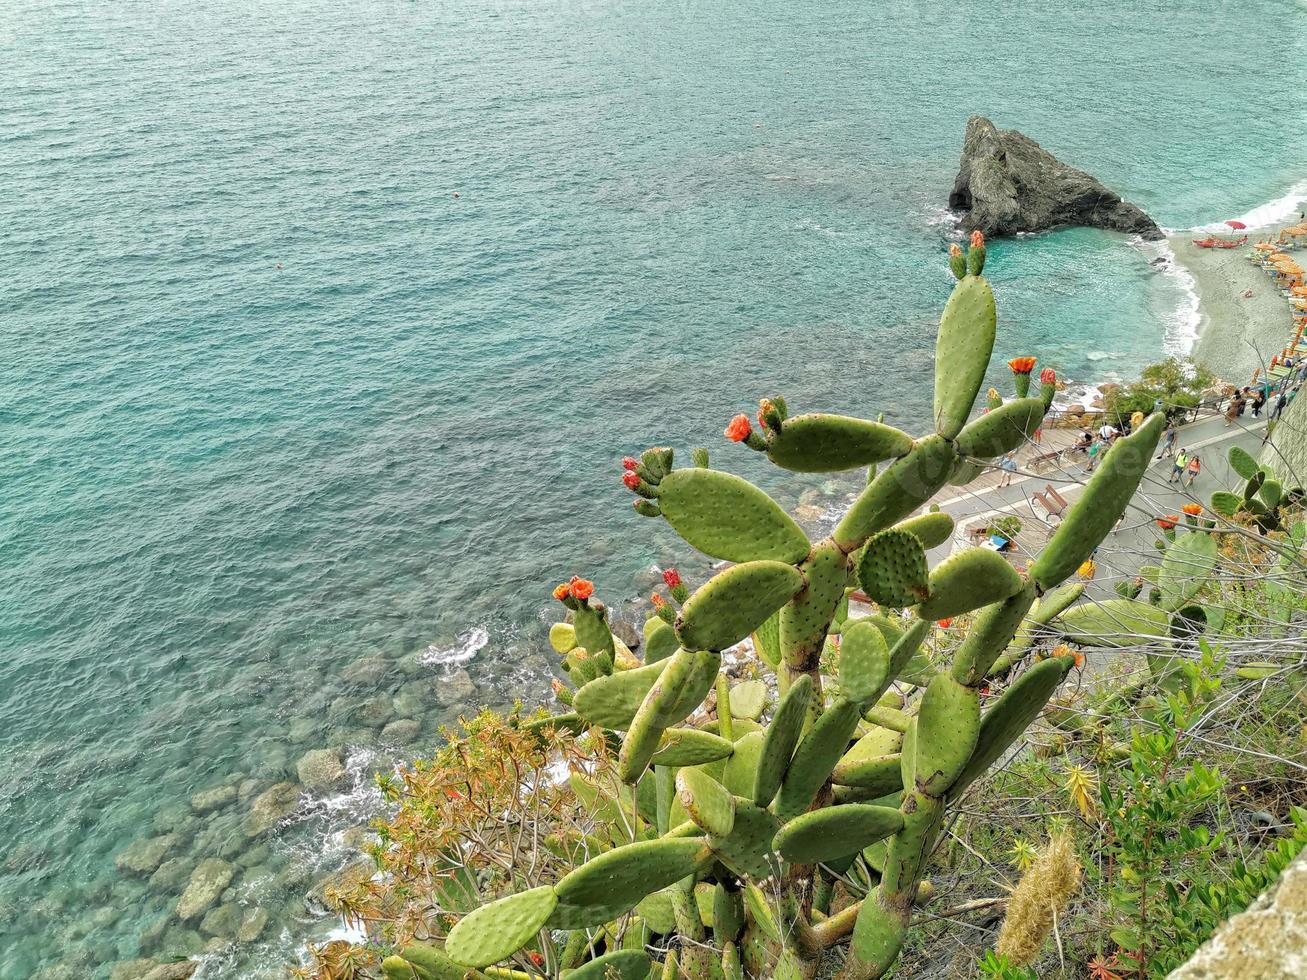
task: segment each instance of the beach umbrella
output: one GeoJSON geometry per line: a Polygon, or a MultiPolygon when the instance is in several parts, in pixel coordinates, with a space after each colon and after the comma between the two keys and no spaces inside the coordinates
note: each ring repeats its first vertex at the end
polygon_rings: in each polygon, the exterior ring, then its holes
{"type": "Polygon", "coordinates": [[[1225,224],[1231,228],[1237,230],[1243,230],[1247,228],[1246,224],[1237,220],[1232,219],[1225,221],[1225,224]]]}
{"type": "Polygon", "coordinates": [[[1278,250],[1278,246],[1269,242],[1260,242],[1253,245],[1255,250],[1273,252],[1278,250]]]}

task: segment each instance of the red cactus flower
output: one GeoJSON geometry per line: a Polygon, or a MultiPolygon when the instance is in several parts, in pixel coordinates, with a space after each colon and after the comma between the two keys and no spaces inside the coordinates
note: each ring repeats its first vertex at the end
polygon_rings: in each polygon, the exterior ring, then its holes
{"type": "Polygon", "coordinates": [[[559,679],[555,678],[551,680],[551,690],[557,695],[566,690],[565,686],[559,679]]]}
{"type": "Polygon", "coordinates": [[[971,247],[976,248],[984,247],[985,241],[983,232],[979,230],[976,230],[971,233],[970,240],[971,247]]]}
{"type": "Polygon", "coordinates": [[[542,967],[545,962],[544,958],[541,953],[535,951],[531,951],[528,956],[535,967],[542,967]]]}
{"type": "Polygon", "coordinates": [[[747,416],[740,414],[732,418],[725,430],[725,437],[734,442],[742,442],[748,438],[752,431],[752,427],[747,416]]]}
{"type": "Polygon", "coordinates": [[[1168,531],[1174,529],[1180,521],[1179,515],[1166,515],[1155,520],[1155,523],[1161,528],[1168,531]]]}
{"type": "Polygon", "coordinates": [[[952,617],[937,620],[937,625],[942,628],[946,629],[950,626],[952,622],[952,617]]]}
{"type": "Polygon", "coordinates": [[[1055,370],[1050,368],[1046,368],[1041,371],[1039,378],[1041,384],[1055,384],[1057,380],[1057,375],[1055,370]]]}
{"type": "Polygon", "coordinates": [[[586,600],[593,594],[594,588],[593,582],[577,577],[573,577],[569,583],[570,592],[573,597],[579,600],[586,600]]]}
{"type": "Polygon", "coordinates": [[[637,490],[641,483],[641,479],[639,475],[632,470],[626,470],[623,474],[622,481],[627,488],[631,490],[637,490]]]}
{"type": "Polygon", "coordinates": [[[651,594],[651,601],[655,609],[660,609],[665,605],[665,601],[659,593],[655,592],[651,594]]]}
{"type": "Polygon", "coordinates": [[[1201,504],[1191,502],[1183,505],[1182,509],[1184,513],[1190,516],[1197,516],[1201,514],[1203,509],[1201,504]]]}
{"type": "Polygon", "coordinates": [[[571,593],[571,587],[569,583],[561,583],[554,588],[552,595],[556,600],[561,601],[569,597],[571,593]]]}
{"type": "Polygon", "coordinates": [[[1037,362],[1037,358],[1032,356],[1022,356],[1011,359],[1007,362],[1009,367],[1014,374],[1023,375],[1029,375],[1037,362]]]}
{"type": "Polygon", "coordinates": [[[629,471],[635,470],[638,464],[638,461],[632,457],[627,456],[622,459],[622,465],[624,470],[629,471]]]}
{"type": "Polygon", "coordinates": [[[1083,653],[1079,652],[1075,652],[1073,655],[1074,664],[1076,669],[1083,669],[1085,662],[1085,657],[1083,653]]]}
{"type": "Polygon", "coordinates": [[[676,568],[669,568],[663,571],[663,580],[669,588],[676,589],[681,583],[681,578],[676,568]]]}

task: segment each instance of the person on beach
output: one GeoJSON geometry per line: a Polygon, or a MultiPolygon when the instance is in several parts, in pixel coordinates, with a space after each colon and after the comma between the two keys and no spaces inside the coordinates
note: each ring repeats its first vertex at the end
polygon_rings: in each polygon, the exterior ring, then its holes
{"type": "Polygon", "coordinates": [[[1172,420],[1165,432],[1161,451],[1156,458],[1159,460],[1168,456],[1174,456],[1175,450],[1175,446],[1178,433],[1178,425],[1172,420]]]}
{"type": "Polygon", "coordinates": [[[1187,471],[1184,486],[1190,489],[1201,470],[1201,460],[1199,455],[1194,454],[1189,460],[1186,470],[1187,471]]]}
{"type": "Polygon", "coordinates": [[[1017,469],[1017,464],[1015,458],[1015,450],[1004,456],[1000,465],[1003,475],[997,488],[1004,488],[1010,486],[1014,475],[1017,469]]]}
{"type": "Polygon", "coordinates": [[[1167,481],[1169,483],[1180,482],[1190,458],[1182,447],[1178,452],[1174,459],[1173,470],[1167,481]]]}

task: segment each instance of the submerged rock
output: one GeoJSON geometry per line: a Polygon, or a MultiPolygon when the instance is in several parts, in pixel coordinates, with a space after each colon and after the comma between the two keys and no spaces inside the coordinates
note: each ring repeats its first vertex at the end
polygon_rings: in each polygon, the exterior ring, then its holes
{"type": "Polygon", "coordinates": [[[994,236],[1041,231],[1068,226],[1086,226],[1139,235],[1152,241],[1164,238],[1161,230],[1143,210],[1124,200],[1089,174],[1063,163],[1030,138],[1015,130],[998,130],[989,119],[974,115],[968,122],[960,166],[948,207],[965,212],[960,225],[965,230],[980,230],[994,236]]]}
{"type": "Polygon", "coordinates": [[[467,670],[463,668],[459,668],[449,673],[441,676],[434,681],[436,700],[441,707],[450,707],[456,704],[466,703],[474,700],[477,692],[475,684],[467,670]]]}
{"type": "Polygon", "coordinates": [[[348,781],[348,773],[344,766],[342,749],[336,748],[325,748],[308,752],[300,758],[297,764],[297,771],[300,783],[310,792],[319,793],[339,788],[348,781]]]}
{"type": "Polygon", "coordinates": [[[186,888],[176,906],[177,917],[183,921],[195,918],[208,911],[215,903],[231,882],[236,872],[235,866],[219,858],[208,858],[197,865],[186,888]]]}
{"type": "Polygon", "coordinates": [[[215,787],[197,793],[192,796],[190,801],[193,811],[197,814],[203,815],[222,808],[234,802],[238,795],[238,787],[233,784],[215,787]]]}
{"type": "Polygon", "coordinates": [[[236,933],[236,939],[240,942],[246,943],[253,942],[259,938],[267,924],[269,916],[266,910],[260,907],[252,907],[246,909],[236,933]]]}
{"type": "Polygon", "coordinates": [[[149,885],[153,889],[170,893],[179,891],[188,880],[196,865],[196,861],[186,857],[178,857],[163,862],[149,879],[149,885]]]}
{"type": "Polygon", "coordinates": [[[361,658],[348,665],[340,674],[345,683],[369,687],[376,685],[386,673],[388,668],[387,662],[381,656],[373,655],[361,658]]]}
{"type": "Polygon", "coordinates": [[[153,873],[159,866],[167,854],[183,841],[179,834],[171,833],[134,842],[115,858],[115,865],[120,871],[145,875],[153,873]]]}
{"type": "Polygon", "coordinates": [[[200,925],[200,930],[203,935],[228,939],[234,938],[240,926],[244,912],[239,905],[228,903],[211,909],[204,917],[200,925]]]}
{"type": "Polygon", "coordinates": [[[257,837],[270,830],[282,819],[290,814],[297,808],[301,794],[300,788],[296,783],[282,782],[271,787],[254,799],[244,824],[244,832],[247,837],[257,837]]]}
{"type": "Polygon", "coordinates": [[[405,744],[415,739],[419,734],[421,727],[420,721],[409,718],[405,718],[388,723],[381,732],[381,739],[398,744],[405,744]]]}

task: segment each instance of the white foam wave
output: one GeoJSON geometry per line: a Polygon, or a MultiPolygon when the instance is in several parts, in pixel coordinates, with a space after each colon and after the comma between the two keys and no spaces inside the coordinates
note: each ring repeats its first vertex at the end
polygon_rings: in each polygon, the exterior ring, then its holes
{"type": "MultiPolygon", "coordinates": [[[[1303,203],[1307,198],[1307,179],[1297,182],[1285,195],[1253,208],[1247,212],[1232,219],[1244,223],[1250,231],[1286,222],[1298,214],[1303,203]]],[[[1193,231],[1230,232],[1223,218],[1222,220],[1195,227],[1193,231]]]]}
{"type": "Polygon", "coordinates": [[[416,657],[417,662],[424,666],[456,667],[469,662],[489,643],[490,637],[488,630],[479,625],[459,634],[457,643],[452,646],[442,647],[434,643],[416,657]]]}
{"type": "Polygon", "coordinates": [[[1168,241],[1147,242],[1137,238],[1135,245],[1142,252],[1150,257],[1150,261],[1164,275],[1172,279],[1183,296],[1174,310],[1164,317],[1163,349],[1166,354],[1183,357],[1189,354],[1195,345],[1202,316],[1196,282],[1189,270],[1178,260],[1168,241]]]}

